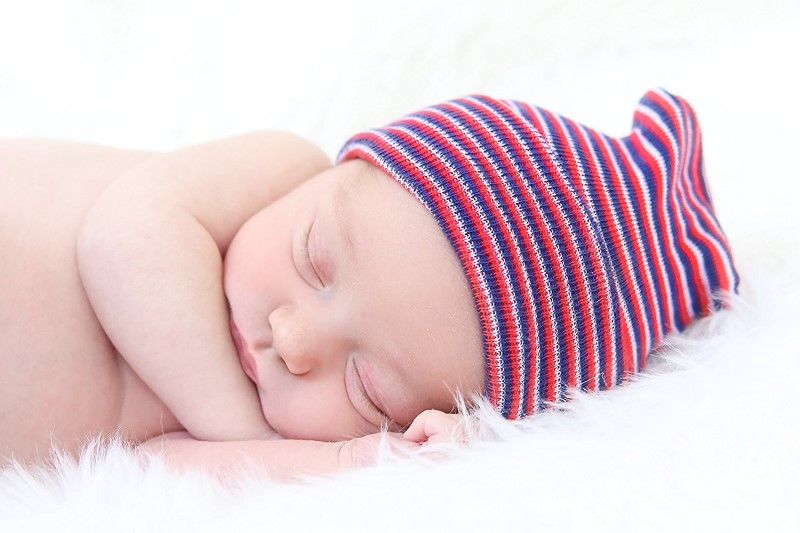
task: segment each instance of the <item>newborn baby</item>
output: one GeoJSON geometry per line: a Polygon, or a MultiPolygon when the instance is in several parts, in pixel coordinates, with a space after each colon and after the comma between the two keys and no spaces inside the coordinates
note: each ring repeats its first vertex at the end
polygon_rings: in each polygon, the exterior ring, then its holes
{"type": "Polygon", "coordinates": [[[282,133],[256,133],[164,154],[127,151],[65,143],[5,142],[0,145],[0,237],[6,252],[0,284],[4,336],[0,340],[2,374],[0,447],[4,459],[43,460],[52,446],[75,454],[89,437],[119,436],[182,466],[201,466],[224,474],[251,463],[275,475],[330,471],[364,461],[383,427],[397,443],[417,444],[448,438],[457,423],[457,399],[483,396],[507,419],[523,418],[567,397],[570,390],[604,391],[636,373],[665,335],[720,306],[726,292],[736,291],[738,279],[704,179],[699,131],[693,111],[683,100],[664,91],[651,91],[639,102],[631,135],[614,139],[538,107],[481,96],[458,99],[422,110],[382,128],[356,135],[344,146],[335,167],[309,142],[282,133]]]}

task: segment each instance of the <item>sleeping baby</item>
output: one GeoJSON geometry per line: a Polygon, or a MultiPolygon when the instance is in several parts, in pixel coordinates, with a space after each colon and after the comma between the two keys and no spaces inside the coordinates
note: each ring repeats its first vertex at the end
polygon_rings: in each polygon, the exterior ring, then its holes
{"type": "Polygon", "coordinates": [[[0,369],[0,447],[4,461],[45,461],[54,448],[76,455],[89,438],[119,437],[179,468],[203,468],[226,476],[248,465],[277,477],[328,472],[370,462],[382,430],[393,445],[414,447],[450,439],[460,425],[459,409],[482,397],[508,420],[529,416],[580,391],[606,390],[635,375],[667,334],[720,307],[738,283],[726,238],[715,216],[703,169],[700,134],[693,109],[680,98],[658,89],[647,93],[636,108],[631,135],[616,139],[533,105],[475,95],[428,107],[385,126],[356,135],[345,144],[334,167],[311,143],[286,133],[255,133],[166,153],[139,152],[59,142],[3,141],[0,146],[0,237],[6,258],[0,266],[0,369]]]}

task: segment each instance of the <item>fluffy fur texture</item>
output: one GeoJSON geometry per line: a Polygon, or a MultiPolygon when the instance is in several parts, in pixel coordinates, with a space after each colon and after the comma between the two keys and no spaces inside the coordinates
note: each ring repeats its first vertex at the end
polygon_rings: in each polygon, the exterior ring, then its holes
{"type": "Polygon", "coordinates": [[[7,469],[0,474],[0,531],[138,531],[155,529],[197,531],[288,531],[499,530],[503,528],[570,531],[796,531],[800,526],[800,434],[797,421],[800,363],[795,333],[800,319],[800,227],[796,207],[796,123],[800,119],[792,75],[800,56],[795,30],[800,18],[796,3],[652,2],[411,2],[399,9],[393,3],[355,2],[277,4],[152,1],[134,3],[49,0],[22,4],[0,17],[0,137],[54,137],[161,150],[256,128],[288,129],[319,142],[332,157],[348,135],[443,99],[479,92],[536,103],[611,134],[625,133],[636,98],[647,88],[658,84],[688,99],[696,109],[704,135],[707,171],[721,223],[728,233],[743,279],[742,294],[728,310],[700,323],[651,358],[647,372],[633,382],[604,394],[580,395],[562,409],[512,424],[485,408],[477,413],[481,429],[469,445],[448,450],[449,458],[387,458],[383,465],[298,485],[281,485],[254,478],[228,488],[201,474],[175,476],[156,463],[145,469],[135,455],[119,446],[91,446],[79,461],[60,459],[52,470],[7,469]]]}

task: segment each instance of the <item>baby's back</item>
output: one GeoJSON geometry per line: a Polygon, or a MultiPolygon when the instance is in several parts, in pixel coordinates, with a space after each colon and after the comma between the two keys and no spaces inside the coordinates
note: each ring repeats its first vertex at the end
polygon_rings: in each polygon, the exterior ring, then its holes
{"type": "Polygon", "coordinates": [[[139,440],[179,428],[174,418],[120,358],[100,326],[85,295],[78,272],[74,247],[81,222],[96,198],[114,178],[149,155],[145,152],[135,152],[71,143],[19,141],[0,141],[0,247],[4,254],[0,266],[0,372],[0,457],[27,460],[46,455],[52,442],[69,452],[76,452],[88,437],[120,431],[123,437],[139,440]]]}

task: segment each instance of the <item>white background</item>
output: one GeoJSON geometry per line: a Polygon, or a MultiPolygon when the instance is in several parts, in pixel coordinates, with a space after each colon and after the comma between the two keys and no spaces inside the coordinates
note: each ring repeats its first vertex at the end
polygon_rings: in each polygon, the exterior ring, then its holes
{"type": "Polygon", "coordinates": [[[800,222],[797,205],[799,8],[798,2],[668,1],[369,1],[306,2],[141,0],[0,0],[0,137],[54,138],[162,150],[254,129],[286,129],[313,139],[333,158],[348,135],[442,100],[476,92],[529,101],[611,134],[627,134],[634,105],[646,90],[657,85],[686,98],[696,108],[704,134],[707,171],[720,219],[729,236],[745,283],[744,302],[712,328],[717,332],[708,339],[699,334],[674,357],[653,362],[654,374],[611,394],[576,401],[573,412],[541,417],[518,429],[496,424],[502,442],[479,443],[440,466],[391,465],[300,488],[255,483],[232,495],[204,480],[175,478],[159,471],[143,472],[119,449],[93,468],[90,459],[38,478],[6,472],[0,480],[0,529],[102,531],[165,528],[212,532],[228,525],[233,530],[495,530],[500,529],[655,531],[726,530],[796,531],[800,526],[800,451],[797,416],[800,367],[796,336],[798,318],[800,222]]]}

